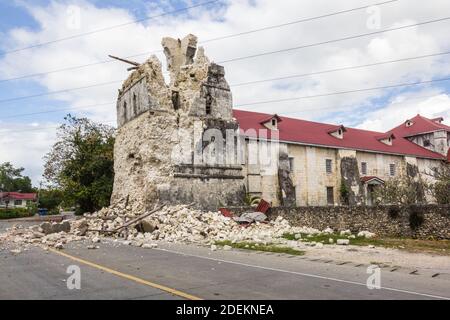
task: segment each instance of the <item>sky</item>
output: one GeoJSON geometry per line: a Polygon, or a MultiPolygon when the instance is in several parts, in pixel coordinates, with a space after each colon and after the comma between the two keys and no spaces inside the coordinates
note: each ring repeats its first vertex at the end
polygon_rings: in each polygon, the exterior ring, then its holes
{"type": "Polygon", "coordinates": [[[428,117],[445,117],[445,123],[450,125],[450,81],[429,81],[450,78],[450,54],[442,54],[450,51],[450,18],[388,32],[381,31],[450,17],[450,0],[416,0],[379,1],[343,0],[339,1],[319,0],[179,0],[175,1],[105,0],[0,0],[0,163],[8,161],[24,168],[36,186],[42,179],[43,158],[56,140],[56,129],[67,113],[112,125],[116,123],[115,102],[120,84],[128,75],[125,64],[108,59],[109,54],[143,62],[154,54],[166,65],[160,42],[166,36],[181,38],[190,33],[197,35],[209,59],[225,66],[227,80],[231,84],[235,108],[263,112],[384,132],[419,113],[428,117]],[[425,84],[398,87],[380,88],[417,81],[425,84]],[[247,84],[242,83],[287,77],[286,79],[247,84]],[[329,94],[368,88],[379,88],[342,94],[329,94]],[[367,6],[361,9],[338,14],[334,13],[367,6]],[[393,60],[405,60],[381,64],[393,60]]]}

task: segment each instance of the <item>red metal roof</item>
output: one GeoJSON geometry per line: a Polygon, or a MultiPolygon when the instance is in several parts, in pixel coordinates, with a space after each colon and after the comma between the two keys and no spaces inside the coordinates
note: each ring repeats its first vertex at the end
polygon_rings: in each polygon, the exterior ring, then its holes
{"type": "Polygon", "coordinates": [[[408,120],[413,124],[410,126],[406,126],[406,122],[389,131],[400,137],[404,137],[411,136],[422,133],[444,130],[450,131],[450,127],[444,124],[437,122],[443,118],[429,119],[420,115],[418,115],[413,118],[408,120]]]}
{"type": "Polygon", "coordinates": [[[11,199],[14,200],[30,200],[34,201],[37,200],[37,194],[35,193],[28,193],[10,192],[1,192],[0,195],[0,199],[5,198],[11,199]]]}
{"type": "Polygon", "coordinates": [[[381,182],[382,183],[384,183],[384,180],[378,177],[374,176],[364,176],[359,179],[364,183],[365,183],[369,182],[373,180],[377,180],[381,182]]]}
{"type": "MultiPolygon", "coordinates": [[[[425,158],[440,159],[444,159],[444,156],[417,145],[403,138],[398,138],[393,141],[391,146],[385,144],[377,139],[381,136],[385,136],[386,133],[377,132],[350,128],[346,128],[343,139],[339,139],[329,134],[330,129],[336,128],[336,125],[327,124],[280,116],[283,121],[278,124],[278,132],[280,141],[282,141],[336,148],[344,148],[394,154],[408,155],[425,158]]],[[[255,137],[255,132],[244,132],[250,129],[255,129],[258,136],[258,129],[268,129],[261,124],[263,120],[268,119],[271,115],[267,114],[240,110],[233,110],[233,114],[239,123],[240,127],[242,133],[249,137],[255,137]]],[[[268,138],[272,137],[269,129],[268,138]]]]}

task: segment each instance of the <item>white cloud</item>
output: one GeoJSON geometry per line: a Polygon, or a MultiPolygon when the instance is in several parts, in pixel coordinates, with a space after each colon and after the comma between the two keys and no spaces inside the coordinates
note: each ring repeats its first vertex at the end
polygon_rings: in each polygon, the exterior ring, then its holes
{"type": "Polygon", "coordinates": [[[361,123],[358,127],[364,129],[384,132],[393,128],[402,122],[415,116],[418,114],[430,118],[435,118],[441,116],[445,119],[444,124],[450,125],[450,95],[437,92],[434,90],[423,90],[423,91],[405,95],[399,95],[385,107],[376,111],[366,113],[366,120],[361,123]]]}
{"type": "Polygon", "coordinates": [[[34,122],[26,124],[9,124],[0,122],[0,163],[7,162],[11,162],[14,166],[25,168],[24,175],[29,175],[33,182],[37,185],[41,178],[44,163],[43,156],[49,151],[49,147],[55,142],[55,131],[56,123],[47,123],[39,124],[34,122]],[[36,130],[41,128],[44,130],[36,130]]]}
{"type": "MultiPolygon", "coordinates": [[[[5,78],[85,64],[107,59],[107,55],[127,56],[161,49],[160,42],[163,36],[182,37],[189,33],[198,34],[200,42],[217,37],[361,6],[358,0],[337,1],[315,0],[254,0],[250,1],[228,0],[220,9],[198,8],[182,16],[160,18],[116,29],[11,54],[0,60],[0,77],[5,78]]],[[[231,84],[388,60],[403,58],[448,50],[450,44],[446,31],[450,22],[442,22],[383,34],[240,61],[225,63],[227,78],[231,84]]],[[[450,74],[450,60],[440,57],[412,61],[314,76],[233,88],[235,105],[259,101],[279,99],[422,80],[450,74]]],[[[366,22],[369,17],[365,10],[218,41],[205,43],[206,53],[213,61],[218,61],[376,31],[367,29],[366,22]]],[[[29,11],[42,28],[34,31],[19,28],[6,35],[7,49],[13,49],[127,22],[135,19],[131,13],[123,9],[95,7],[87,1],[54,1],[47,8],[26,4],[29,11]],[[81,7],[81,30],[68,29],[68,4],[81,7]]],[[[362,127],[383,129],[389,121],[400,123],[409,112],[396,112],[386,121],[381,120],[386,111],[362,112],[355,106],[372,106],[372,100],[388,92],[379,90],[369,92],[244,107],[249,110],[279,113],[311,119],[324,119],[326,111],[340,112],[339,116],[326,121],[345,123],[361,123],[362,127]]],[[[49,74],[34,80],[49,91],[53,91],[127,78],[126,65],[115,62],[67,72],[49,74]]],[[[381,29],[389,28],[443,17],[443,12],[450,12],[450,1],[436,0],[432,7],[419,0],[393,2],[381,7],[381,29]]],[[[115,101],[119,84],[65,93],[54,97],[66,102],[69,108],[115,101]]],[[[76,112],[98,121],[115,121],[115,108],[113,104],[76,112]]],[[[433,110],[434,114],[448,115],[449,105],[447,99],[435,106],[437,100],[429,99],[422,111],[433,110]]],[[[414,100],[402,107],[395,104],[395,110],[417,109],[422,102],[414,100]]],[[[162,8],[149,5],[147,15],[153,16],[162,13],[162,8]]],[[[18,144],[10,150],[13,157],[20,158],[22,145],[18,144]]],[[[393,110],[393,105],[389,105],[383,110],[393,110]]],[[[134,58],[142,62],[146,56],[134,58]]],[[[162,52],[158,56],[165,63],[162,52]]]]}

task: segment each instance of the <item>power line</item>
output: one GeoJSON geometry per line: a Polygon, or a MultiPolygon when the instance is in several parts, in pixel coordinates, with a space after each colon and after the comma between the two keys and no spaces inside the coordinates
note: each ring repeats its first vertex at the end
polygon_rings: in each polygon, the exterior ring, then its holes
{"type": "Polygon", "coordinates": [[[77,110],[81,110],[94,108],[107,105],[115,105],[115,103],[110,102],[106,103],[92,104],[88,105],[69,108],[56,108],[44,111],[35,112],[29,113],[18,114],[4,117],[0,118],[0,120],[15,118],[19,118],[23,117],[36,115],[53,113],[65,111],[77,110]]]}
{"type": "MultiPolygon", "coordinates": [[[[303,108],[300,110],[285,112],[278,112],[276,113],[280,115],[289,114],[295,114],[310,111],[318,111],[334,109],[345,109],[353,107],[355,107],[355,105],[346,105],[338,107],[336,106],[319,107],[303,108]]],[[[436,93],[431,95],[412,97],[407,99],[403,101],[396,102],[392,102],[392,104],[397,104],[407,102],[414,100],[418,100],[426,98],[431,98],[445,93],[440,92],[442,93],[436,93]]],[[[256,110],[243,110],[245,111],[249,111],[256,112],[256,110]]]]}
{"type": "MultiPolygon", "coordinates": [[[[233,106],[237,108],[245,106],[266,104],[273,103],[293,101],[314,98],[330,96],[354,93],[367,91],[371,91],[385,89],[390,89],[395,88],[412,86],[431,83],[436,82],[440,82],[449,81],[450,78],[445,78],[441,79],[438,79],[408,83],[397,84],[393,85],[365,88],[343,91],[335,92],[313,95],[309,95],[297,97],[282,99],[272,100],[268,100],[256,102],[237,105],[233,106]]],[[[40,128],[30,129],[28,130],[36,130],[40,128]]]]}
{"type": "Polygon", "coordinates": [[[137,23],[154,19],[186,11],[196,8],[212,4],[217,2],[220,0],[213,0],[211,1],[201,3],[191,6],[167,12],[158,15],[147,17],[142,19],[134,20],[129,22],[111,26],[90,31],[83,33],[77,34],[72,36],[61,38],[46,42],[44,42],[29,46],[1,53],[4,55],[18,52],[33,48],[39,47],[50,44],[56,43],[89,35],[110,30],[119,28],[137,23]]]}
{"type": "Polygon", "coordinates": [[[120,83],[124,81],[122,80],[117,80],[115,81],[111,81],[103,83],[99,83],[91,85],[66,89],[55,91],[37,94],[34,95],[22,96],[8,99],[0,100],[0,104],[4,103],[33,98],[51,95],[69,92],[80,90],[97,87],[120,83]]]}
{"type": "Polygon", "coordinates": [[[412,86],[437,82],[442,82],[450,80],[450,78],[444,78],[442,79],[437,79],[424,81],[420,81],[411,83],[405,83],[393,85],[365,88],[351,90],[334,92],[314,95],[309,95],[283,99],[271,100],[249,103],[237,105],[234,107],[240,107],[252,105],[256,105],[273,103],[282,102],[294,101],[298,100],[315,98],[346,94],[378,90],[395,88],[412,86]]]}
{"type": "Polygon", "coordinates": [[[393,0],[391,1],[387,1],[363,6],[345,10],[322,15],[309,18],[305,18],[298,20],[294,21],[273,26],[265,27],[235,34],[226,36],[223,36],[207,40],[202,42],[203,43],[214,42],[212,41],[222,40],[234,37],[239,36],[250,34],[256,32],[265,31],[277,28],[282,27],[288,26],[300,23],[307,22],[328,17],[329,17],[360,10],[375,6],[379,6],[396,2],[400,0],[393,0]]]}
{"type": "MultiPolygon", "coordinates": [[[[0,133],[16,133],[23,132],[38,131],[51,129],[55,129],[60,128],[62,124],[60,124],[56,126],[51,126],[36,128],[27,129],[17,130],[11,130],[7,129],[7,130],[0,129],[0,133]]],[[[114,124],[117,122],[115,121],[108,121],[106,122],[101,123],[103,124],[114,124]]]]}
{"type": "MultiPolygon", "coordinates": [[[[230,87],[236,87],[267,82],[283,80],[304,77],[323,74],[342,71],[374,66],[381,65],[413,60],[450,54],[450,50],[446,52],[434,53],[430,54],[386,61],[377,62],[368,64],[344,67],[332,69],[325,70],[314,72],[275,78],[252,81],[234,84],[231,84],[230,87]]],[[[14,101],[57,94],[62,93],[80,90],[89,88],[109,85],[121,82],[123,81],[121,80],[99,83],[87,86],[66,89],[50,92],[33,95],[17,97],[8,99],[0,100],[0,104],[14,101]]]]}
{"type": "Polygon", "coordinates": [[[342,41],[350,40],[373,35],[378,34],[395,31],[408,28],[439,22],[445,21],[450,19],[450,17],[442,18],[413,24],[382,30],[351,36],[320,42],[299,46],[284,49],[262,53],[241,57],[220,61],[217,63],[226,63],[244,60],[263,56],[292,51],[318,46],[326,44],[334,43],[342,41]]]}
{"type": "MultiPolygon", "coordinates": [[[[65,111],[73,111],[91,109],[96,108],[101,106],[110,105],[114,106],[116,105],[115,101],[114,103],[109,102],[107,103],[101,103],[75,107],[69,108],[57,108],[50,110],[38,112],[18,114],[4,117],[0,118],[0,120],[15,118],[19,118],[23,117],[36,115],[43,114],[53,113],[65,111]]],[[[309,111],[319,111],[323,110],[336,109],[336,106],[329,106],[327,107],[314,108],[304,109],[304,108],[300,110],[291,112],[284,112],[280,114],[294,114],[309,111]]],[[[436,94],[413,97],[409,97],[407,101],[433,97],[445,93],[434,93],[436,94]]],[[[341,109],[348,108],[353,106],[345,106],[339,108],[341,109]]],[[[395,105],[401,102],[394,102],[395,105]]]]}
{"type": "MultiPolygon", "coordinates": [[[[442,18],[408,25],[399,27],[393,28],[367,33],[335,39],[299,46],[284,49],[273,51],[256,54],[247,56],[239,57],[231,59],[219,61],[216,63],[227,63],[249,59],[286,52],[309,48],[332,43],[355,39],[383,33],[390,32],[423,25],[445,21],[450,19],[450,17],[442,18]]],[[[89,64],[71,67],[40,73],[33,74],[12,78],[0,80],[0,83],[3,82],[22,79],[31,77],[42,76],[42,75],[60,72],[72,70],[92,66],[111,62],[114,60],[105,60],[89,64]]],[[[146,55],[148,53],[145,53],[134,56],[129,56],[125,58],[130,58],[142,55],[146,55]]]]}
{"type": "MultiPolygon", "coordinates": [[[[306,22],[350,12],[368,8],[374,6],[379,6],[391,3],[401,1],[399,0],[392,0],[390,1],[382,2],[369,5],[336,12],[331,13],[309,18],[302,19],[293,21],[286,23],[275,25],[229,35],[214,38],[203,41],[198,44],[203,44],[216,41],[237,37],[244,35],[255,33],[259,32],[306,22]]],[[[9,81],[18,80],[51,74],[60,72],[69,71],[82,68],[103,64],[114,62],[117,60],[109,59],[76,66],[63,68],[50,71],[42,72],[26,75],[5,79],[0,79],[0,83],[9,81]]],[[[163,50],[155,50],[142,53],[130,55],[125,57],[126,59],[139,57],[141,56],[163,52],[163,50]]]]}
{"type": "Polygon", "coordinates": [[[274,81],[290,79],[310,76],[323,74],[341,71],[350,70],[381,65],[413,60],[450,54],[450,51],[446,51],[448,52],[437,53],[419,56],[405,58],[393,60],[379,62],[367,64],[352,66],[331,69],[309,73],[300,74],[283,77],[272,78],[268,79],[246,82],[231,85],[229,86],[235,87],[244,86],[252,84],[262,83],[274,81]]]}

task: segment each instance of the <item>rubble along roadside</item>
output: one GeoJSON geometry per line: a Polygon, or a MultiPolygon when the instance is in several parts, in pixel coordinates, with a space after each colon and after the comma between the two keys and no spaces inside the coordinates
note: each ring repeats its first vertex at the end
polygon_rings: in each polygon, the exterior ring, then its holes
{"type": "MultiPolygon", "coordinates": [[[[112,232],[135,220],[144,213],[131,209],[124,200],[114,205],[100,210],[94,213],[88,213],[74,220],[57,223],[46,222],[26,228],[18,224],[10,228],[4,233],[0,235],[0,247],[9,248],[16,253],[31,246],[41,246],[45,248],[64,249],[65,245],[72,242],[88,240],[91,244],[88,248],[93,249],[98,248],[95,244],[101,242],[102,237],[122,240],[124,244],[147,248],[155,248],[158,241],[178,243],[190,243],[214,246],[218,243],[228,241],[232,244],[244,242],[259,244],[267,247],[268,245],[283,246],[299,251],[299,247],[303,246],[300,239],[304,235],[313,235],[330,234],[335,231],[329,228],[322,231],[312,228],[291,226],[287,220],[280,216],[273,220],[266,223],[254,223],[244,228],[232,219],[224,216],[218,212],[207,212],[190,208],[182,205],[163,207],[141,221],[136,222],[118,232],[112,232]],[[298,239],[290,240],[282,236],[288,234],[294,234],[298,239]]],[[[349,244],[350,231],[342,231],[342,245],[349,244]]],[[[375,235],[367,231],[363,231],[364,236],[371,237],[375,235]]]]}

